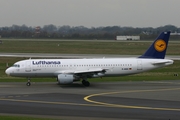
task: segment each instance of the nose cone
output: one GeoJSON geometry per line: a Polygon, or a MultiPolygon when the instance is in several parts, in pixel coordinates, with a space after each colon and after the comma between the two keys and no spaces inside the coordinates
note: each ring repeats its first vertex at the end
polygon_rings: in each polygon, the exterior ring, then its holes
{"type": "Polygon", "coordinates": [[[10,75],[11,71],[9,68],[7,69],[6,69],[5,73],[8,75],[10,75]]]}

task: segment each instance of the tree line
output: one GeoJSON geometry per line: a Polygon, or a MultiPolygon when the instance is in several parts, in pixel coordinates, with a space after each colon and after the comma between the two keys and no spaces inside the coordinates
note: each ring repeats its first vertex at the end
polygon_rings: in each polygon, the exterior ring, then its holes
{"type": "MultiPolygon", "coordinates": [[[[97,27],[93,27],[89,28],[82,26],[80,26],[72,27],[68,25],[60,26],[56,26],[51,24],[49,25],[45,25],[42,27],[36,26],[38,27],[29,27],[25,25],[20,26],[18,25],[13,25],[9,27],[0,27],[0,36],[3,38],[33,38],[38,39],[36,38],[45,39],[49,39],[47,38],[56,39],[89,39],[100,40],[102,39],[107,40],[111,40],[116,38],[116,36],[121,35],[137,35],[141,37],[141,39],[147,40],[145,39],[151,39],[157,36],[160,32],[165,31],[170,31],[174,33],[178,33],[180,32],[180,28],[177,27],[173,25],[167,25],[155,28],[151,27],[140,28],[128,27],[115,26],[97,27]]],[[[173,36],[174,39],[179,39],[179,36],[173,36]]]]}

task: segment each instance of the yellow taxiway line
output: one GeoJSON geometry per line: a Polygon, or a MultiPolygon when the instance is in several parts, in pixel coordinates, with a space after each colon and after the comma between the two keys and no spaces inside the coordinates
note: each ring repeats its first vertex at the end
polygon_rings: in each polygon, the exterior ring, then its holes
{"type": "Polygon", "coordinates": [[[84,98],[85,101],[96,104],[108,106],[115,107],[123,108],[134,109],[138,109],[151,110],[155,110],[170,111],[180,111],[180,108],[162,108],[154,107],[138,106],[122,105],[118,104],[114,104],[97,101],[89,99],[96,96],[110,95],[115,94],[131,93],[135,93],[146,92],[150,92],[165,91],[171,91],[180,90],[180,88],[170,88],[168,89],[162,89],[146,90],[137,90],[127,91],[111,92],[101,93],[89,95],[85,97],[84,98]]]}

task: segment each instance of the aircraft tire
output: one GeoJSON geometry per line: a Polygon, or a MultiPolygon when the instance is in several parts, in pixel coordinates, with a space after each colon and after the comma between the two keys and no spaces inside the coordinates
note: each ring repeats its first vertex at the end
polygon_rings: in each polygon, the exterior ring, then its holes
{"type": "Polygon", "coordinates": [[[82,83],[83,85],[87,87],[91,85],[90,84],[88,81],[83,80],[82,83]]]}
{"type": "Polygon", "coordinates": [[[29,86],[32,84],[29,82],[27,82],[26,85],[29,86]]]}

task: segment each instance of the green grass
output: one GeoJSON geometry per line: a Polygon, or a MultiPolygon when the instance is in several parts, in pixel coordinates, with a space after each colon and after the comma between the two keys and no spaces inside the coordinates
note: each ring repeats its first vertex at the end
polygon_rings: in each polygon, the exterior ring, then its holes
{"type": "MultiPolygon", "coordinates": [[[[50,53],[77,54],[112,54],[131,55],[136,55],[143,54],[148,47],[150,46],[151,42],[120,42],[114,41],[110,42],[90,41],[30,41],[32,40],[26,41],[11,40],[7,40],[2,42],[4,43],[0,45],[0,50],[1,52],[20,53],[50,53]],[[59,43],[59,47],[58,45],[59,43]]],[[[178,44],[175,42],[170,42],[169,45],[168,49],[167,54],[172,55],[180,55],[180,44],[178,44]]]]}
{"type": "Polygon", "coordinates": [[[40,118],[30,117],[16,116],[5,116],[1,115],[0,118],[0,120],[52,120],[54,119],[40,118]]]}

